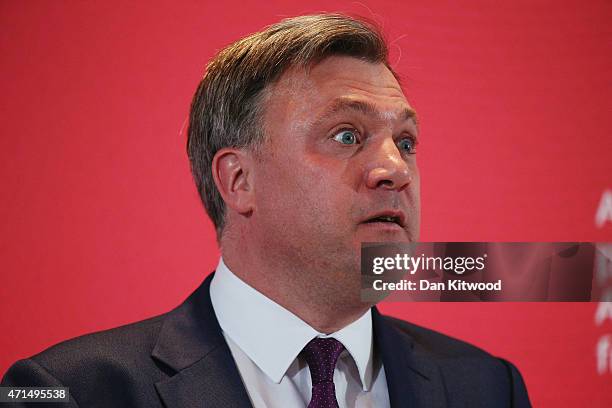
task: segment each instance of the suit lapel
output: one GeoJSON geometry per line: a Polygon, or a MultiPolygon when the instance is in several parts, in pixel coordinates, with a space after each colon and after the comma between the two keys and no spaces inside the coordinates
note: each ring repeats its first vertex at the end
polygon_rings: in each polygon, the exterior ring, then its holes
{"type": "Polygon", "coordinates": [[[438,366],[430,359],[420,352],[420,348],[409,335],[399,330],[389,321],[377,311],[374,307],[372,311],[375,345],[377,351],[381,357],[387,382],[391,408],[407,408],[424,407],[439,408],[446,407],[445,388],[438,366]]]}
{"type": "Polygon", "coordinates": [[[213,273],[203,283],[182,305],[170,312],[164,321],[157,343],[151,356],[162,365],[171,368],[176,374],[154,385],[167,408],[216,407],[251,407],[250,401],[230,351],[224,339],[210,300],[209,289],[213,273]]]}
{"type": "Polygon", "coordinates": [[[229,349],[220,347],[210,352],[205,358],[184,369],[168,380],[157,383],[156,387],[166,407],[170,408],[179,407],[251,407],[249,399],[235,366],[229,349]]]}

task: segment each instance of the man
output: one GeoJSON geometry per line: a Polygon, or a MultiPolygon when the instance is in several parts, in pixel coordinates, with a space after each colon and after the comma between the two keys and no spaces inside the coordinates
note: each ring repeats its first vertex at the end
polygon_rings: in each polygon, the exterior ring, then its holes
{"type": "Polygon", "coordinates": [[[522,378],[513,365],[459,341],[383,315],[360,298],[359,252],[361,243],[377,241],[412,242],[419,239],[419,177],[415,154],[419,136],[416,117],[387,61],[387,48],[378,30],[366,23],[340,15],[326,14],[290,18],[226,47],[211,62],[191,104],[188,151],[198,190],[217,231],[222,257],[216,271],[179,308],[150,320],[68,341],[10,367],[2,385],[70,387],[71,406],[190,407],[435,407],[458,406],[481,407],[530,406],[522,378]]]}

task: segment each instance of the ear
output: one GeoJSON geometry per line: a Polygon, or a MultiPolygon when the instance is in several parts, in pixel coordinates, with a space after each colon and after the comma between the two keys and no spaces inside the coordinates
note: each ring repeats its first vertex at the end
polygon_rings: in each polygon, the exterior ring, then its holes
{"type": "Polygon", "coordinates": [[[250,164],[252,163],[250,155],[243,150],[235,148],[222,148],[215,155],[212,162],[212,171],[214,181],[224,201],[227,206],[240,214],[248,214],[252,212],[253,208],[253,188],[251,179],[250,164]]]}

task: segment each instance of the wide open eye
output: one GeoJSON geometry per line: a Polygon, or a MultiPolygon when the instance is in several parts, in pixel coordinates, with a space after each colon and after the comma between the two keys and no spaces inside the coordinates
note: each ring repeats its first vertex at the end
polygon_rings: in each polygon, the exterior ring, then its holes
{"type": "Polygon", "coordinates": [[[338,142],[345,145],[350,145],[357,144],[358,140],[357,135],[355,130],[345,129],[344,129],[335,134],[333,138],[333,139],[338,142]]]}
{"type": "Polygon", "coordinates": [[[400,139],[397,144],[399,148],[402,153],[415,154],[416,152],[416,140],[412,137],[405,137],[401,139],[400,139]]]}

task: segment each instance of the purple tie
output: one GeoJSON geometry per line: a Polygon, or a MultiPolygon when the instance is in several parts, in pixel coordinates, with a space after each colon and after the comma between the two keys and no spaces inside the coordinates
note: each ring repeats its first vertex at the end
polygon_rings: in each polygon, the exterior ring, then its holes
{"type": "Polygon", "coordinates": [[[331,338],[315,338],[304,347],[302,354],[306,361],[310,370],[312,381],[312,396],[308,408],[338,408],[338,404],[335,393],[335,386],[333,382],[333,376],[336,363],[338,358],[344,349],[344,346],[338,340],[331,338]]]}

